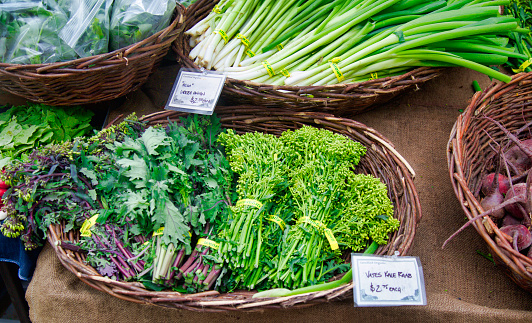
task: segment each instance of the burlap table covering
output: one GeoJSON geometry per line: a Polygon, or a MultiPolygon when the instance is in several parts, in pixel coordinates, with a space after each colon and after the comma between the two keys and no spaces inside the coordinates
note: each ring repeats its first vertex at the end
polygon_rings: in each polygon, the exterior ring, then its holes
{"type": "MultiPolygon", "coordinates": [[[[84,284],[62,266],[49,245],[40,254],[35,273],[26,294],[32,322],[198,322],[269,321],[307,322],[322,321],[415,322],[532,322],[532,294],[521,289],[478,252],[488,252],[483,241],[471,226],[442,250],[441,244],[465,222],[465,216],[451,188],[446,159],[446,146],[451,129],[461,109],[465,108],[473,92],[471,85],[475,79],[485,88],[491,81],[485,76],[459,67],[447,70],[444,75],[424,85],[420,90],[403,96],[389,103],[354,118],[377,130],[393,142],[396,148],[409,162],[416,172],[415,183],[419,193],[423,215],[410,254],[419,257],[423,266],[428,305],[378,308],[355,308],[352,301],[333,302],[303,309],[269,310],[257,313],[244,313],[238,312],[214,314],[162,308],[149,305],[140,305],[117,299],[84,284]]],[[[164,106],[178,68],[173,63],[159,69],[142,89],[127,96],[125,100],[109,102],[113,107],[109,118],[136,110],[139,115],[157,111],[164,106]]]]}

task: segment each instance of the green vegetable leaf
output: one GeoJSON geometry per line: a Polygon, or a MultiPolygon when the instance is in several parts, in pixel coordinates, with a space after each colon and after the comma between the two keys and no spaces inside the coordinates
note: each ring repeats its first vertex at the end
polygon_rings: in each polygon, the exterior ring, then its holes
{"type": "Polygon", "coordinates": [[[142,134],[141,139],[149,155],[159,155],[159,151],[158,153],[157,150],[160,146],[168,146],[170,143],[169,138],[164,131],[164,129],[158,129],[150,127],[142,134]]]}

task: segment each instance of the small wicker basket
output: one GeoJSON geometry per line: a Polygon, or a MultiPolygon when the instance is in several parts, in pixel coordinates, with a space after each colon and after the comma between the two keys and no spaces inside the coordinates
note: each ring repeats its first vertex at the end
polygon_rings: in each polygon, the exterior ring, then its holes
{"type": "Polygon", "coordinates": [[[126,47],[107,53],[64,62],[60,62],[45,64],[14,64],[0,63],[0,89],[19,96],[31,101],[57,106],[63,106],[89,104],[118,98],[137,89],[144,84],[157,65],[170,50],[172,44],[181,32],[181,25],[183,21],[184,7],[178,4],[175,9],[174,18],[168,27],[141,41],[126,47]]]}
{"type": "MultiPolygon", "coordinates": [[[[382,78],[356,83],[319,86],[276,86],[237,79],[227,78],[222,95],[228,104],[243,104],[272,107],[283,107],[297,112],[306,111],[317,111],[329,113],[339,116],[352,116],[363,112],[375,105],[384,103],[400,94],[410,90],[418,89],[421,84],[440,75],[441,69],[422,67],[398,76],[382,78]]],[[[199,0],[186,9],[183,25],[183,31],[188,30],[209,13],[217,2],[212,0],[199,0]]],[[[190,52],[189,37],[181,33],[172,46],[177,55],[178,62],[184,67],[200,69],[188,56],[190,52]]]]}
{"type": "MultiPolygon", "coordinates": [[[[490,146],[491,139],[500,144],[507,141],[507,136],[495,125],[484,117],[489,117],[499,122],[512,133],[532,120],[532,73],[522,73],[514,76],[508,84],[495,82],[482,92],[477,92],[468,107],[458,118],[452,130],[447,148],[447,157],[451,181],[456,195],[467,217],[473,219],[484,211],[480,204],[479,195],[481,180],[486,173],[494,170],[487,169],[486,165],[496,165],[497,161],[496,154],[490,146]]],[[[510,278],[527,291],[532,292],[532,259],[514,250],[509,242],[500,231],[497,226],[488,215],[472,223],[476,230],[486,242],[496,264],[501,267],[510,278]]],[[[529,131],[522,131],[518,137],[523,138],[528,135],[529,131]]]]}
{"type": "MultiPolygon", "coordinates": [[[[417,225],[421,218],[420,202],[413,181],[413,172],[408,164],[395,150],[392,144],[375,131],[356,121],[334,117],[328,114],[304,112],[295,114],[291,111],[275,110],[264,111],[261,107],[237,106],[239,107],[217,107],[216,112],[221,119],[223,127],[230,128],[239,133],[257,131],[278,135],[288,129],[296,129],[306,125],[327,129],[344,135],[363,144],[367,149],[367,153],[358,166],[357,172],[373,174],[386,183],[389,189],[389,196],[394,205],[394,216],[401,222],[400,228],[391,236],[387,245],[380,246],[375,254],[382,255],[393,255],[397,250],[401,256],[407,254],[412,244],[417,225]]],[[[60,241],[75,241],[79,239],[78,232],[64,232],[63,225],[53,225],[49,228],[48,239],[63,265],[88,285],[122,299],[134,302],[197,311],[256,311],[270,308],[303,307],[332,300],[343,299],[352,295],[353,284],[349,284],[330,290],[286,297],[268,298],[252,298],[254,291],[236,291],[231,293],[221,294],[216,291],[209,291],[193,294],[182,294],[170,291],[157,292],[146,290],[141,283],[115,281],[99,275],[95,269],[85,264],[83,254],[63,248],[60,241]]],[[[140,118],[150,124],[165,124],[172,120],[177,120],[185,114],[172,111],[162,111],[140,118]]]]}

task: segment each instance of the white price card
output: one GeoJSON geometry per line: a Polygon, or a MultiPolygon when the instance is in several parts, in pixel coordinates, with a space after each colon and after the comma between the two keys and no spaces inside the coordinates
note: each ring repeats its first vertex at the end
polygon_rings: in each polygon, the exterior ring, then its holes
{"type": "Polygon", "coordinates": [[[352,254],[353,286],[355,306],[366,307],[413,305],[426,305],[426,297],[424,280],[422,268],[418,257],[392,256],[375,256],[363,254],[352,254]]]}
{"type": "Polygon", "coordinates": [[[226,76],[222,73],[206,70],[195,70],[182,68],[179,72],[173,87],[172,91],[165,108],[167,109],[185,112],[209,115],[212,115],[213,112],[222,90],[226,76]]]}

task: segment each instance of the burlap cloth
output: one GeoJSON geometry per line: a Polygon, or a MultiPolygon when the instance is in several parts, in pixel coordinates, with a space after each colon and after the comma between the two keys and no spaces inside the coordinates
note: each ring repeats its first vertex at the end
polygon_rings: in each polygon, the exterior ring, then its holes
{"type": "MultiPolygon", "coordinates": [[[[465,216],[451,186],[446,158],[446,147],[450,131],[461,109],[465,108],[473,92],[472,81],[477,80],[483,88],[490,83],[489,77],[460,68],[446,70],[444,75],[424,85],[418,90],[354,118],[375,129],[393,142],[396,148],[409,162],[416,172],[415,182],[421,202],[423,215],[410,254],[419,257],[423,266],[428,305],[378,308],[354,308],[352,300],[333,302],[302,309],[271,310],[255,313],[236,312],[221,314],[194,312],[136,304],[120,300],[87,286],[61,266],[50,245],[40,255],[35,273],[27,291],[26,298],[30,307],[30,315],[33,322],[199,322],[259,321],[316,322],[364,321],[369,322],[532,322],[532,294],[521,289],[490,262],[477,252],[488,252],[483,241],[471,226],[442,250],[442,243],[465,222],[465,216]]],[[[107,103],[113,106],[110,119],[121,113],[136,111],[139,115],[159,110],[164,106],[177,72],[177,66],[170,64],[161,67],[143,88],[121,100],[107,103]]]]}

